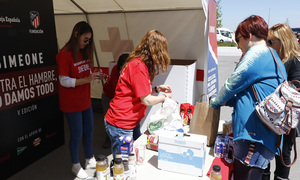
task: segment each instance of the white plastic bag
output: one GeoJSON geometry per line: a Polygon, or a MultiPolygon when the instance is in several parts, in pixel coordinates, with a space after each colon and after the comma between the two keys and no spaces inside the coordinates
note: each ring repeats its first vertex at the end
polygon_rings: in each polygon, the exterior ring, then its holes
{"type": "Polygon", "coordinates": [[[161,108],[158,110],[152,115],[151,115],[147,126],[148,130],[151,134],[159,135],[162,131],[175,131],[180,128],[182,128],[182,124],[180,115],[179,114],[179,107],[177,102],[169,98],[166,98],[164,103],[163,103],[161,108]]]}

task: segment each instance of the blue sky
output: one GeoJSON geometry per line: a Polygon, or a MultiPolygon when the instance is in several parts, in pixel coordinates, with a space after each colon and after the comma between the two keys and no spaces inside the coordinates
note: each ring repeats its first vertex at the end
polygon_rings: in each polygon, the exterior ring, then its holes
{"type": "Polygon", "coordinates": [[[239,23],[251,15],[258,15],[264,18],[270,27],[278,23],[284,23],[288,22],[291,27],[300,27],[300,0],[242,0],[221,0],[220,4],[221,8],[222,16],[221,18],[223,27],[227,28],[233,31],[235,31],[239,23]]]}

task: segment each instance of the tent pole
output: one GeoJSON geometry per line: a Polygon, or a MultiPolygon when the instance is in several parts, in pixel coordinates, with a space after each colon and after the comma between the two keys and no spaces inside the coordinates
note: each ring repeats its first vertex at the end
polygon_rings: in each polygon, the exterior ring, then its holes
{"type": "MultiPolygon", "coordinates": [[[[79,8],[84,14],[86,18],[88,24],[90,24],[89,18],[88,17],[88,13],[77,3],[73,0],[70,0],[73,4],[79,8]]],[[[95,56],[98,68],[100,69],[101,65],[100,67],[100,64],[97,53],[95,46],[94,47],[95,56]]],[[[102,86],[104,86],[104,82],[102,78],[101,83],[102,81],[102,86]]]]}

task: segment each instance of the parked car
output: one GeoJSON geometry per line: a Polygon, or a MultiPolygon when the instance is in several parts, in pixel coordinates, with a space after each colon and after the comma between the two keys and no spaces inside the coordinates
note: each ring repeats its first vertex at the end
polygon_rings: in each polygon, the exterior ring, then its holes
{"type": "Polygon", "coordinates": [[[300,33],[300,28],[291,28],[292,30],[295,34],[300,33]]]}
{"type": "MultiPolygon", "coordinates": [[[[300,33],[300,28],[291,28],[294,33],[296,36],[297,37],[297,34],[300,33]]],[[[297,38],[297,39],[298,39],[299,38],[297,38]]]]}
{"type": "Polygon", "coordinates": [[[220,42],[235,42],[234,37],[235,37],[234,32],[233,32],[226,28],[217,28],[217,41],[220,42]]]}

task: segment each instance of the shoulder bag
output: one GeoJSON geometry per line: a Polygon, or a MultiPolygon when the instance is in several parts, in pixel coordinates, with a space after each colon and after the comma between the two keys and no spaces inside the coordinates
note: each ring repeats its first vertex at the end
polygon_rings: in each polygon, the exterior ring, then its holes
{"type": "Polygon", "coordinates": [[[284,165],[288,167],[292,166],[295,162],[297,158],[296,143],[296,128],[299,122],[300,118],[300,93],[298,92],[300,88],[296,88],[292,87],[292,83],[298,80],[294,80],[288,83],[283,74],[273,53],[271,49],[269,48],[276,63],[285,81],[280,84],[273,93],[268,96],[260,102],[259,101],[257,94],[252,84],[252,89],[254,93],[256,99],[258,103],[255,109],[256,113],[261,121],[273,132],[278,135],[277,148],[279,148],[281,160],[284,165]],[[284,163],[280,146],[281,142],[281,135],[285,134],[288,135],[291,131],[295,131],[294,142],[294,147],[295,153],[294,160],[291,164],[287,165],[284,163]]]}

